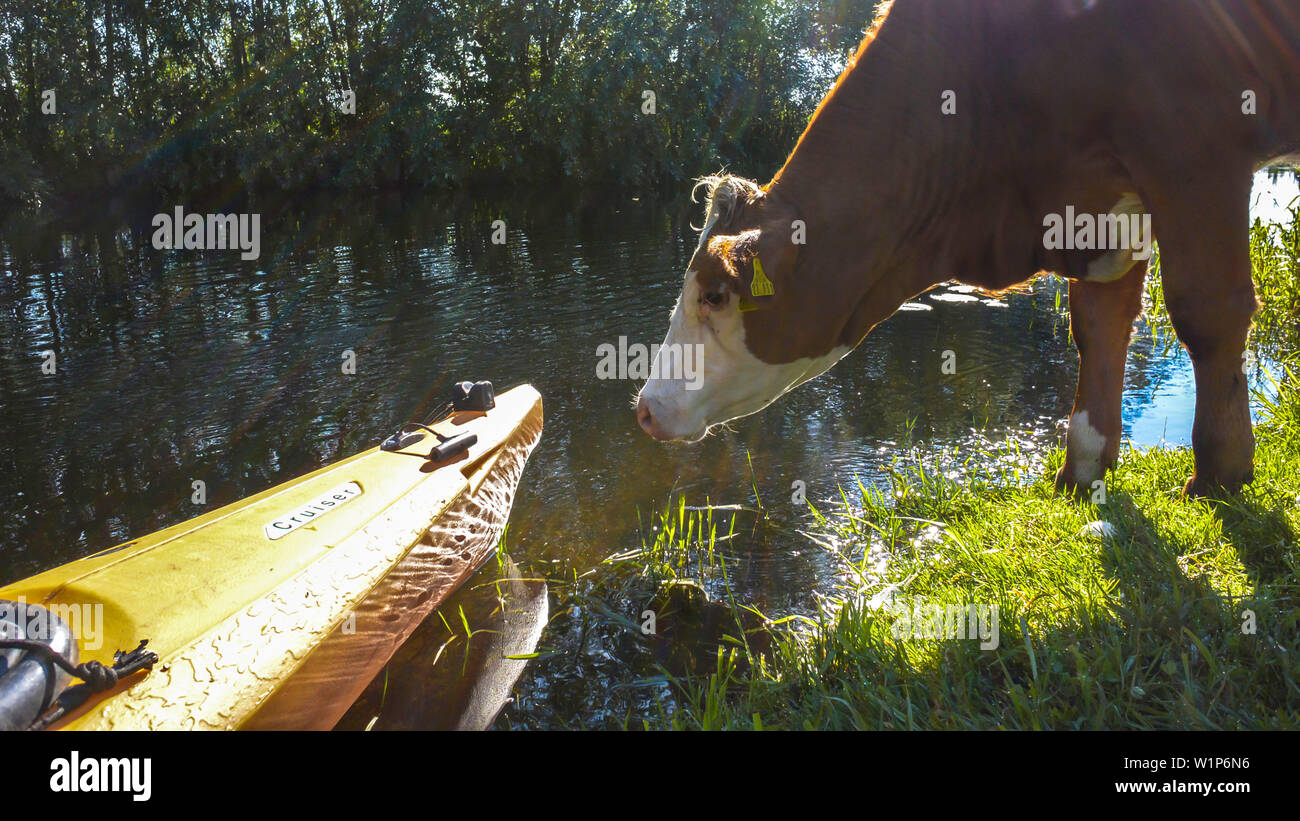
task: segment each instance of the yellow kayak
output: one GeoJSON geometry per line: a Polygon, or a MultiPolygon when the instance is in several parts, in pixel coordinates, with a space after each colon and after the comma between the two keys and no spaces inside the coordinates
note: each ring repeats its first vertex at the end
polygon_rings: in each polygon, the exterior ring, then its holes
{"type": "Polygon", "coordinates": [[[60,729],[325,729],[332,727],[420,622],[491,556],[506,523],[523,467],[543,428],[541,396],[529,385],[498,395],[488,411],[460,411],[383,449],[372,449],[210,513],[1,588],[0,600],[41,606],[71,623],[81,663],[93,659],[111,666],[115,650],[129,651],[145,639],[158,658],[151,668],[130,674],[53,724],[60,729]],[[431,453],[442,441],[452,454],[440,459],[431,453]],[[98,630],[85,629],[98,617],[98,630]]]}

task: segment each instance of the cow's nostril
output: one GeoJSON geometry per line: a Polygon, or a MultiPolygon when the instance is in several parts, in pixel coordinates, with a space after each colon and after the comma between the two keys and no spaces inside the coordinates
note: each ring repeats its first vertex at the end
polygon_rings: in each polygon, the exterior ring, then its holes
{"type": "Polygon", "coordinates": [[[651,410],[648,402],[643,398],[638,400],[636,415],[639,426],[646,433],[657,440],[666,441],[674,438],[663,430],[651,410]]]}
{"type": "Polygon", "coordinates": [[[654,435],[654,422],[652,414],[647,404],[644,400],[639,400],[636,412],[636,417],[639,425],[647,434],[654,435]]]}

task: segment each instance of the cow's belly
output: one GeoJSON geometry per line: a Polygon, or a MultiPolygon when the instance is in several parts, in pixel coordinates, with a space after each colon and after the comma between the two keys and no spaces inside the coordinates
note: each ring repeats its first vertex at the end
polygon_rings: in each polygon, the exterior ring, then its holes
{"type": "Polygon", "coordinates": [[[1300,150],[1295,153],[1289,154],[1273,158],[1263,163],[1256,169],[1257,171],[1268,167],[1281,165],[1300,166],[1300,150]]]}

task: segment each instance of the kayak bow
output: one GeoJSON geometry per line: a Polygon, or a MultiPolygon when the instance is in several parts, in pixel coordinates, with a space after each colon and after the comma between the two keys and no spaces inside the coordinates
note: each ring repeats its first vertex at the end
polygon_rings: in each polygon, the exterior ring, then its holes
{"type": "Polygon", "coordinates": [[[135,648],[143,638],[160,659],[151,670],[134,673],[57,722],[59,729],[330,729],[418,624],[491,556],[505,527],[522,470],[543,429],[542,405],[539,393],[526,384],[495,397],[496,406],[486,412],[460,411],[431,427],[435,435],[402,438],[399,450],[375,448],[194,519],[0,588],[0,599],[38,605],[82,625],[78,637],[80,659],[112,664],[113,650],[135,648]],[[431,449],[454,442],[447,459],[430,460],[431,449]],[[84,627],[97,619],[98,627],[92,641],[84,627]]]}

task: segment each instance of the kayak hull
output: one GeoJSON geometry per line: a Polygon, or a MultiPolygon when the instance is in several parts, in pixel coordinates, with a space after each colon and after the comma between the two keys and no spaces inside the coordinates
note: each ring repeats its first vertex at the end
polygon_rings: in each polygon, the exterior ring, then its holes
{"type": "Polygon", "coordinates": [[[370,451],[189,522],[1,589],[0,599],[100,607],[105,627],[101,648],[82,647],[82,657],[111,661],[112,649],[129,649],[145,637],[161,658],[151,671],[136,674],[55,725],[67,729],[330,729],[419,623],[491,556],[504,529],[524,466],[543,429],[541,397],[528,385],[501,394],[492,412],[460,414],[433,427],[446,435],[475,433],[479,441],[466,452],[439,465],[425,461],[433,437],[398,452],[370,451]]]}
{"type": "Polygon", "coordinates": [[[517,486],[528,457],[541,435],[542,425],[540,410],[514,433],[496,456],[483,466],[475,492],[461,496],[354,610],[355,618],[339,624],[296,673],[251,720],[244,729],[331,729],[421,622],[454,591],[492,557],[505,528],[517,486]]]}

